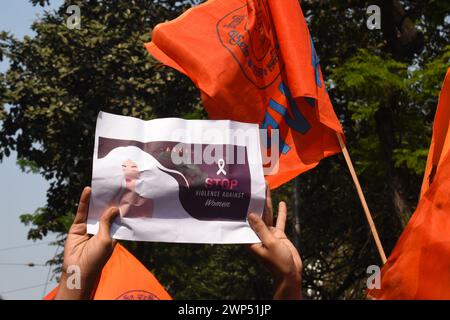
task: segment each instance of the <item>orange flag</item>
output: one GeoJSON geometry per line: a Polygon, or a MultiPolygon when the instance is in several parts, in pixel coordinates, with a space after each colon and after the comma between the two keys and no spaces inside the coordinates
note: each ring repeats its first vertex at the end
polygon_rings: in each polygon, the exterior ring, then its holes
{"type": "Polygon", "coordinates": [[[373,289],[368,292],[369,296],[379,299],[450,299],[450,153],[449,149],[450,143],[449,129],[450,119],[450,68],[443,85],[435,120],[432,141],[422,191],[422,195],[416,210],[402,234],[391,255],[381,272],[381,289],[373,289]]]}
{"type": "Polygon", "coordinates": [[[439,102],[435,117],[433,131],[433,135],[428,158],[421,192],[421,196],[427,191],[441,162],[444,157],[450,150],[450,69],[448,69],[440,95],[439,102]]]}
{"type": "Polygon", "coordinates": [[[262,139],[263,144],[270,148],[270,133],[272,129],[280,129],[279,150],[271,150],[266,153],[278,152],[280,156],[278,173],[266,176],[271,188],[277,187],[304,172],[316,166],[321,159],[341,151],[336,135],[344,133],[335,114],[324,84],[318,58],[298,0],[212,0],[190,9],[176,19],[156,26],[153,31],[151,43],[145,45],[155,58],[189,76],[200,90],[205,107],[211,119],[227,119],[260,124],[260,129],[268,129],[267,139],[262,139]]]}
{"type": "MultiPolygon", "coordinates": [[[[101,274],[100,279],[93,297],[94,300],[171,300],[171,297],[150,271],[149,271],[127,250],[122,245],[117,244],[112,255],[104,267],[101,274]]],[[[56,287],[43,299],[48,300],[54,299],[58,288],[56,287]]]]}

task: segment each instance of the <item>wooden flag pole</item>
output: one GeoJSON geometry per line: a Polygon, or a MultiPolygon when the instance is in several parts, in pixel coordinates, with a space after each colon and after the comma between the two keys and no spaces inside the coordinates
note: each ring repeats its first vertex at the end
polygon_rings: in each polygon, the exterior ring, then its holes
{"type": "Polygon", "coordinates": [[[299,176],[297,176],[294,180],[293,198],[294,200],[294,245],[298,248],[299,248],[300,242],[300,183],[299,176]]]}
{"type": "Polygon", "coordinates": [[[374,239],[383,264],[385,264],[387,260],[385,253],[383,248],[377,231],[371,214],[369,209],[361,187],[357,176],[354,168],[349,154],[341,135],[337,132],[337,137],[345,159],[350,172],[363,208],[369,225],[374,239]]]}

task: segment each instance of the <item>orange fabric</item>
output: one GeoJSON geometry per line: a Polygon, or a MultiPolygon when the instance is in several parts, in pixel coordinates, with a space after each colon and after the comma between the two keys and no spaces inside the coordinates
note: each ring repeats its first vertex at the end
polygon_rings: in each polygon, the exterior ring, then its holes
{"type": "Polygon", "coordinates": [[[94,300],[117,299],[125,300],[130,299],[165,300],[171,300],[170,296],[164,288],[152,274],[128,251],[122,245],[117,244],[113,254],[103,269],[96,291],[94,295],[94,300]]]}
{"type": "MultiPolygon", "coordinates": [[[[111,257],[103,269],[96,289],[93,298],[95,300],[171,300],[171,297],[150,271],[149,271],[127,250],[122,245],[117,244],[111,257]]],[[[55,288],[43,299],[48,300],[53,300],[56,294],[58,288],[55,288]]]]}
{"type": "Polygon", "coordinates": [[[444,82],[436,115],[432,143],[425,177],[423,193],[416,211],[406,227],[381,273],[381,289],[368,290],[369,296],[379,299],[450,299],[450,159],[448,130],[450,117],[450,70],[444,82]],[[433,163],[437,168],[432,184],[428,185],[430,171],[433,163]]]}
{"type": "Polygon", "coordinates": [[[321,159],[341,151],[336,135],[343,132],[326,91],[319,64],[304,16],[297,0],[210,0],[203,4],[190,9],[174,20],[157,25],[153,31],[151,43],[146,44],[147,49],[155,58],[189,76],[200,90],[205,107],[211,119],[227,119],[260,124],[260,128],[280,129],[280,150],[279,173],[266,177],[271,187],[277,187],[303,172],[315,167],[321,159]]]}
{"type": "Polygon", "coordinates": [[[427,191],[437,169],[443,157],[447,154],[450,149],[450,69],[448,69],[440,95],[434,122],[433,135],[428,158],[421,192],[421,197],[427,191]]]}
{"type": "Polygon", "coordinates": [[[56,287],[45,296],[43,300],[53,300],[55,297],[58,290],[58,286],[56,287]]]}

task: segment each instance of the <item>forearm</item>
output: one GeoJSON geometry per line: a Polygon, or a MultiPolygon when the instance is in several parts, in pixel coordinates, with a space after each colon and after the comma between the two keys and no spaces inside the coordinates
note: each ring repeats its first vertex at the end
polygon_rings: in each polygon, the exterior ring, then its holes
{"type": "Polygon", "coordinates": [[[275,287],[274,300],[302,300],[302,292],[301,277],[297,276],[286,276],[279,280],[275,281],[275,287]]]}
{"type": "Polygon", "coordinates": [[[76,275],[70,275],[64,272],[63,271],[60,281],[57,293],[54,300],[87,300],[91,299],[92,295],[97,283],[97,278],[95,277],[88,279],[82,279],[78,280],[74,278],[76,275]]]}

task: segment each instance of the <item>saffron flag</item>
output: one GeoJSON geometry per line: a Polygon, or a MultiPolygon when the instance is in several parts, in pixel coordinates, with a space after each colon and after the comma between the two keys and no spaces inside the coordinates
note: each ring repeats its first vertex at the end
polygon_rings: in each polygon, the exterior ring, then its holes
{"type": "Polygon", "coordinates": [[[423,186],[421,199],[415,212],[402,234],[391,255],[381,272],[381,288],[367,291],[369,296],[378,299],[450,299],[450,153],[449,149],[450,143],[449,129],[450,119],[450,68],[446,76],[440,97],[438,108],[436,113],[432,141],[423,186]]]}
{"type": "Polygon", "coordinates": [[[433,131],[433,135],[428,158],[423,181],[421,193],[421,196],[427,191],[430,185],[433,180],[437,170],[444,157],[450,151],[450,69],[448,69],[440,95],[439,102],[435,117],[433,131]]]}
{"type": "MultiPolygon", "coordinates": [[[[93,300],[171,300],[171,297],[150,271],[147,270],[131,253],[118,243],[115,247],[112,255],[104,267],[101,274],[97,287],[93,296],[93,300]]],[[[52,300],[56,295],[58,287],[56,287],[43,299],[48,300],[52,300]]]]}
{"type": "Polygon", "coordinates": [[[270,149],[271,129],[279,129],[279,150],[267,150],[267,154],[279,152],[279,165],[266,176],[271,188],[277,187],[304,172],[316,166],[321,159],[341,151],[336,135],[343,132],[326,90],[316,52],[298,0],[211,0],[190,9],[174,20],[157,25],[153,30],[151,43],[145,45],[155,58],[189,76],[200,91],[207,112],[211,119],[228,119],[259,124],[261,129],[267,129],[267,134],[262,140],[263,144],[270,149]]]}

